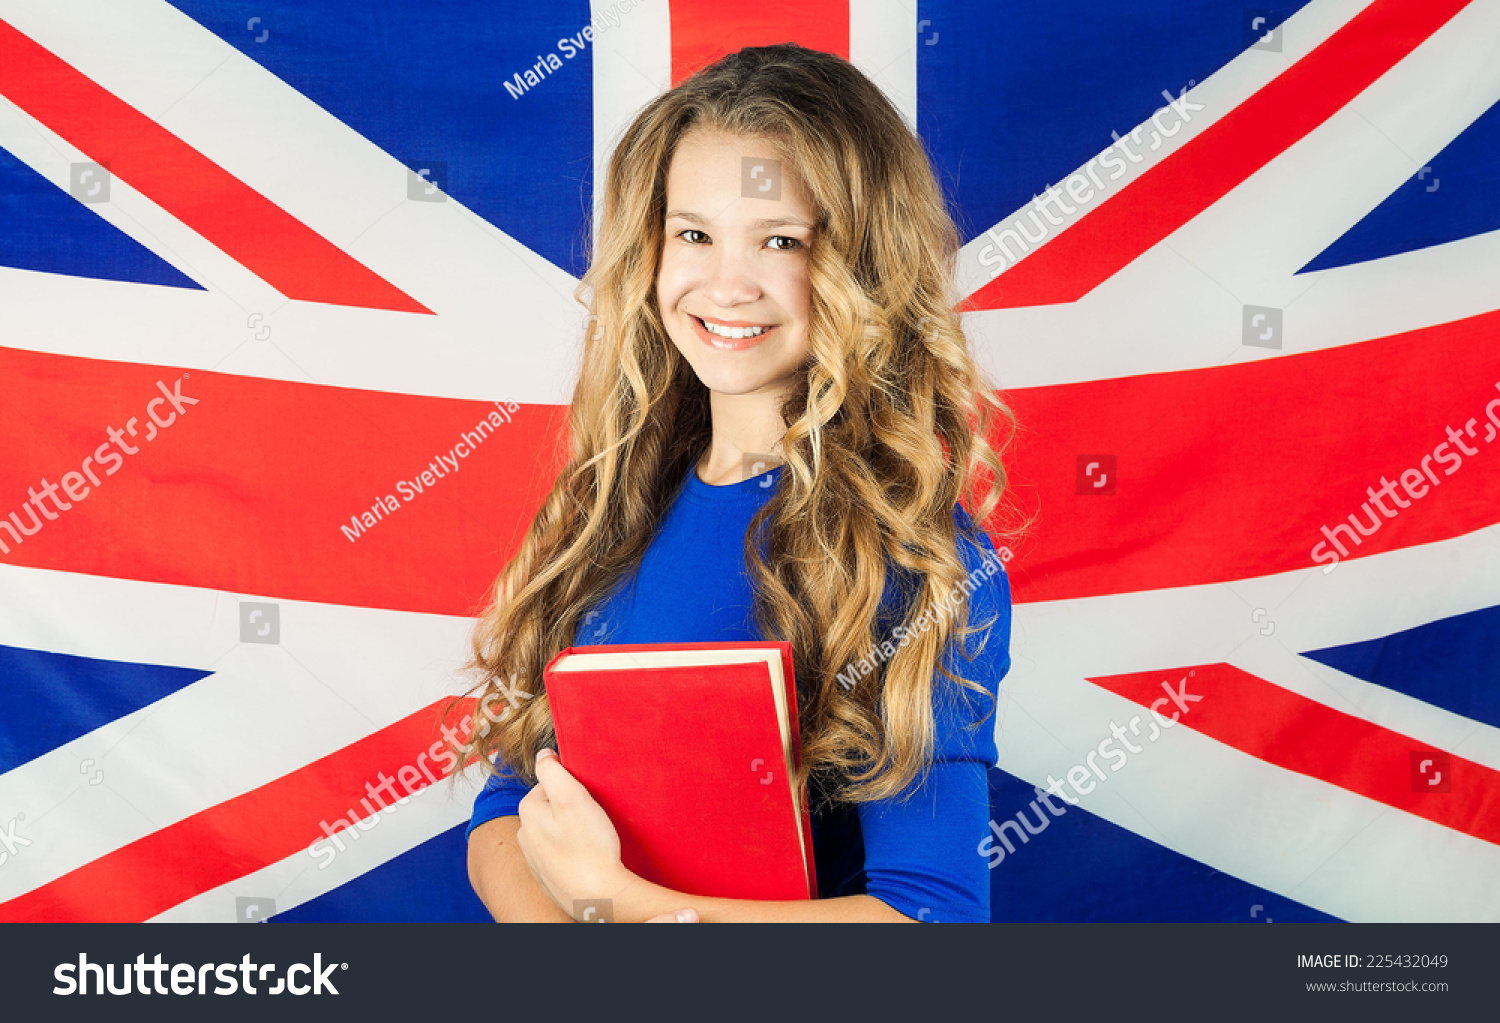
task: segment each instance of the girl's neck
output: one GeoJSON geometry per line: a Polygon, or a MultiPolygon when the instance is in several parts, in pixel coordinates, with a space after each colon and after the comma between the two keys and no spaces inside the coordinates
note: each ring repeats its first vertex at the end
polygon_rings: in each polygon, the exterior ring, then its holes
{"type": "Polygon", "coordinates": [[[780,445],[786,429],[780,414],[780,406],[786,395],[786,387],[769,387],[750,394],[725,394],[715,391],[710,393],[712,436],[710,447],[697,464],[696,471],[700,480],[714,486],[733,485],[783,461],[780,445]]]}

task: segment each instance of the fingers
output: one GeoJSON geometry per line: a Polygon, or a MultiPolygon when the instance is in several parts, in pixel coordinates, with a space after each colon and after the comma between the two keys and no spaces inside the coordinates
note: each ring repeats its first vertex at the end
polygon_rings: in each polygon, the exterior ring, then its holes
{"type": "Polygon", "coordinates": [[[686,908],[679,911],[663,913],[644,922],[648,923],[696,923],[701,921],[695,909],[686,908]]]}
{"type": "Polygon", "coordinates": [[[544,748],[537,754],[536,769],[538,780],[537,789],[541,790],[546,800],[554,802],[566,802],[580,794],[586,794],[584,787],[563,767],[555,752],[549,748],[544,748]]]}

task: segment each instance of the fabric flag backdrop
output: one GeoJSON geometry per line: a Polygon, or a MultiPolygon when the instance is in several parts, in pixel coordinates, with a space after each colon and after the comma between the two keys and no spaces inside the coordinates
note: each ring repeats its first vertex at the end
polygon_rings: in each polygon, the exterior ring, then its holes
{"type": "Polygon", "coordinates": [[[960,4],[946,0],[452,2],[405,0],[0,0],[0,862],[0,920],[482,920],[464,873],[462,829],[477,783],[447,780],[437,709],[456,691],[471,619],[551,478],[584,322],[574,299],[604,159],[634,111],[697,67],[738,46],[791,40],[846,56],[875,79],[923,136],[964,232],[960,277],[968,335],[1025,426],[1008,458],[1020,505],[1039,514],[1036,534],[1006,553],[1016,604],[1012,671],[1001,689],[990,832],[973,838],[990,863],[995,920],[1494,920],[1500,918],[1500,386],[1500,9],[1495,0],[1314,0],[1263,10],[1212,0],[960,4]]]}

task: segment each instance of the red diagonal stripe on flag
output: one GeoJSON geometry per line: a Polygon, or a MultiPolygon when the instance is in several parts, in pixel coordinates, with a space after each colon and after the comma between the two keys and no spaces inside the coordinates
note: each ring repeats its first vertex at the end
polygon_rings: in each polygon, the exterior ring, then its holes
{"type": "Polygon", "coordinates": [[[1450,753],[1451,791],[1417,791],[1412,784],[1411,754],[1434,752],[1428,744],[1306,698],[1231,665],[1220,663],[1088,679],[1093,683],[1170,718],[1220,742],[1285,769],[1307,775],[1488,842],[1500,844],[1500,772],[1450,753]],[[1177,700],[1167,697],[1168,688],[1179,695],[1177,700]]]}
{"type": "MultiPolygon", "coordinates": [[[[438,725],[446,698],[294,772],[138,839],[23,895],[0,904],[0,922],[142,922],[196,896],[303,851],[324,836],[322,821],[334,827],[352,811],[364,818],[360,800],[369,798],[366,784],[380,786],[380,774],[395,778],[404,766],[411,768],[401,786],[415,792],[430,785],[429,776],[445,777],[455,760],[450,754],[442,763],[428,755],[431,745],[441,738],[438,725]]],[[[455,709],[450,722],[472,712],[475,701],[465,700],[455,709]]],[[[359,840],[353,834],[339,834],[347,846],[359,840]]]]}
{"type": "Polygon", "coordinates": [[[0,19],[0,93],[12,102],[219,248],[290,299],[418,313],[430,311],[154,121],[0,19]]]}
{"type": "Polygon", "coordinates": [[[742,47],[794,42],[811,49],[833,53],[848,59],[850,51],[849,0],[811,0],[795,4],[780,0],[674,0],[670,5],[670,24],[672,55],[672,82],[674,86],[717,59],[742,47]]]}
{"type": "Polygon", "coordinates": [[[1332,116],[1463,9],[1471,0],[1377,0],[1328,39],[1240,105],[1098,207],[974,293],[963,305],[968,310],[1023,307],[1077,301],[1192,219],[1332,116]]]}

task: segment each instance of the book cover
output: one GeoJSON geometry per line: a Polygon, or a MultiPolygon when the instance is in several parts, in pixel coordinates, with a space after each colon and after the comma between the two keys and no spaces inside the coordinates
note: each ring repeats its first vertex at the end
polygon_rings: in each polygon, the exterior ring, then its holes
{"type": "Polygon", "coordinates": [[[816,898],[816,876],[806,795],[791,784],[800,755],[795,684],[789,643],[739,643],[638,644],[565,648],[544,670],[560,760],[604,808],[620,835],[622,860],[628,869],[654,882],[687,894],[765,900],[816,898]]]}

